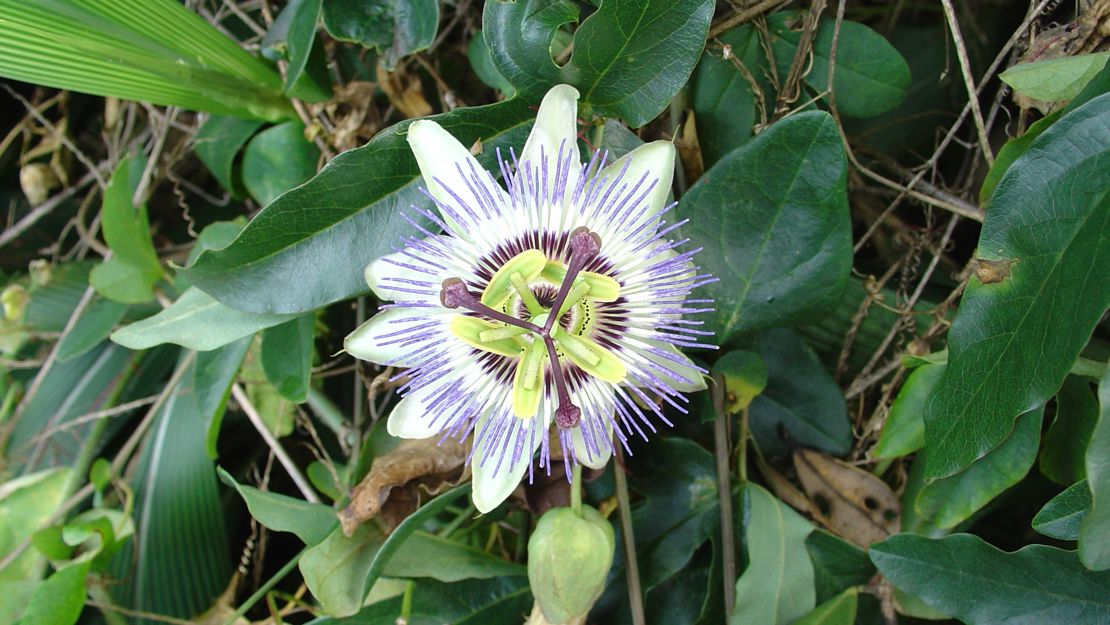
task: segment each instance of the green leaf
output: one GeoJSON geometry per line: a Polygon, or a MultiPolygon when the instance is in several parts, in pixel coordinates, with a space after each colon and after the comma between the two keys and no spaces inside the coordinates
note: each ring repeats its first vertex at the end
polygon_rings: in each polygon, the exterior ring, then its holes
{"type": "Polygon", "coordinates": [[[150,0],[138,3],[127,0],[51,0],[29,3],[19,0],[0,0],[0,76],[62,89],[224,114],[273,120],[293,117],[292,107],[281,93],[279,76],[263,62],[244,51],[237,42],[226,37],[206,21],[174,0],[150,0]]]}
{"type": "Polygon", "coordinates": [[[304,125],[298,121],[290,121],[260,132],[248,143],[243,155],[242,174],[247,191],[262,205],[268,205],[285,192],[311,179],[315,172],[320,150],[304,138],[304,125]]]}
{"type": "Polygon", "coordinates": [[[854,625],[856,621],[857,601],[857,590],[852,588],[818,606],[811,612],[803,618],[794,621],[794,625],[854,625]]]}
{"type": "Polygon", "coordinates": [[[193,287],[188,289],[168,308],[148,318],[128,325],[112,333],[111,340],[130,349],[141,350],[165,343],[177,344],[190,349],[201,351],[212,350],[294,318],[297,314],[272,314],[247,312],[226,306],[199,289],[193,287]]]}
{"type": "Polygon", "coordinates": [[[1033,142],[1038,137],[1058,119],[1092,99],[1110,90],[1110,67],[1103,67],[1102,71],[1089,81],[1080,93],[1072,99],[1064,109],[1057,111],[1034,122],[1024,134],[1008,141],[996,155],[995,162],[987,174],[980,189],[979,200],[981,205],[987,205],[999,181],[1014,161],[1026,151],[1033,142]]]}
{"type": "Polygon", "coordinates": [[[697,258],[702,270],[721,278],[701,291],[715,300],[716,314],[706,320],[706,329],[715,331],[717,340],[724,345],[743,334],[804,321],[836,302],[846,284],[853,257],[846,189],[846,160],[835,124],[829,115],[810,111],[783,119],[718,162],[682,198],[678,213],[691,220],[682,233],[691,238],[690,248],[705,247],[697,258]]]}
{"type": "MultiPolygon", "coordinates": [[[[902,103],[911,87],[911,75],[905,59],[886,39],[865,25],[846,20],[842,22],[838,44],[834,88],[838,112],[844,116],[862,118],[873,117],[893,109],[902,103]]],[[[800,38],[800,18],[797,12],[774,13],[768,21],[772,36],[782,39],[778,42],[771,40],[779,64],[781,77],[788,70],[800,38]]],[[[828,90],[828,73],[835,22],[827,18],[821,20],[813,42],[812,65],[805,77],[806,83],[819,94],[828,90]]]]}
{"type": "MultiPolygon", "coordinates": [[[[72,473],[68,467],[59,467],[28,474],[0,484],[0,550],[7,554],[13,552],[18,545],[42,527],[66,497],[66,487],[72,473]]],[[[45,561],[34,549],[28,549],[0,569],[0,581],[37,580],[43,573],[45,561]]],[[[15,617],[11,612],[0,611],[0,616],[15,617]]],[[[5,622],[12,622],[15,618],[6,618],[5,622]]],[[[9,602],[4,602],[4,606],[10,606],[9,602]]]]}
{"type": "Polygon", "coordinates": [[[1036,514],[1032,521],[1032,527],[1041,534],[1061,540],[1078,540],[1081,523],[1091,509],[1092,501],[1091,493],[1087,480],[1083,480],[1070,486],[1052,499],[1036,514]]]}
{"type": "Polygon", "coordinates": [[[76,624],[83,610],[86,599],[86,589],[85,580],[91,566],[91,561],[85,560],[58,570],[37,587],[18,625],[71,625],[76,624]]]}
{"type": "Polygon", "coordinates": [[[703,53],[691,79],[689,103],[696,116],[699,142],[706,167],[710,167],[724,157],[728,152],[744,143],[751,137],[756,118],[756,99],[752,82],[761,89],[771,87],[762,77],[767,64],[766,55],[760,43],[760,38],[753,24],[744,24],[717,37],[721,43],[730,47],[728,58],[715,46],[709,46],[703,53]]]}
{"type": "Polygon", "coordinates": [[[201,126],[195,138],[194,149],[195,153],[226,191],[233,197],[240,198],[242,186],[235,175],[234,168],[235,159],[239,152],[262,125],[261,121],[228,116],[213,115],[201,126]]]}
{"type": "Polygon", "coordinates": [[[744,539],[748,556],[748,565],[736,583],[736,607],[729,621],[730,625],[786,625],[810,612],[815,607],[814,572],[806,548],[806,537],[814,530],[810,523],[761,487],[753,483],[747,483],[743,488],[741,496],[742,517],[744,521],[744,539]]]}
{"type": "Polygon", "coordinates": [[[1057,391],[1110,301],[1110,281],[1092,278],[1110,274],[1110,196],[1110,97],[1109,93],[1092,100],[1057,121],[1007,170],[988,207],[977,253],[980,269],[967,286],[948,338],[949,364],[925,406],[926,441],[930,451],[926,472],[929,477],[942,477],[958,472],[1002,442],[1012,430],[1015,417],[1045,403],[1057,391]]]}
{"type": "Polygon", "coordinates": [[[111,589],[119,604],[132,609],[181,618],[191,618],[208,610],[225,588],[232,572],[231,553],[213,463],[205,449],[206,430],[198,425],[206,419],[198,410],[199,403],[183,382],[179,389],[174,389],[157,415],[131,485],[135,495],[135,540],[124,546],[113,561],[113,575],[122,581],[111,589]]]}
{"type": "Polygon", "coordinates": [[[1096,573],[1083,569],[1075,553],[1041,545],[1031,545],[1011,553],[1002,552],[976,536],[959,534],[936,540],[910,534],[899,534],[871,547],[870,555],[882,574],[897,587],[918,597],[930,606],[972,625],[1042,625],[1046,623],[1096,624],[1103,621],[1110,606],[1110,597],[1105,590],[1110,584],[1110,573],[1096,573]]]}
{"type": "Polygon", "coordinates": [[[429,47],[435,40],[439,18],[439,3],[435,0],[326,0],[323,7],[323,20],[328,32],[336,39],[357,44],[381,52],[386,69],[393,71],[400,58],[429,47]]]}
{"type": "MultiPolygon", "coordinates": [[[[412,594],[408,622],[413,625],[439,625],[445,623],[456,625],[519,625],[523,615],[531,609],[532,600],[525,577],[505,577],[499,579],[463,581],[449,584],[428,580],[417,581],[412,594]]],[[[344,619],[338,619],[328,616],[312,621],[310,625],[396,625],[397,616],[402,612],[402,597],[398,596],[363,608],[354,616],[344,619]]]]}
{"type": "Polygon", "coordinates": [[[499,91],[507,98],[513,98],[516,94],[516,90],[512,85],[499,71],[493,61],[490,51],[480,29],[474,33],[468,45],[467,54],[471,68],[484,84],[499,91]]]}
{"type": "Polygon", "coordinates": [[[262,525],[273,531],[292,532],[308,546],[317,545],[324,541],[338,527],[338,518],[334,510],[326,505],[314,503],[240,484],[222,468],[216,468],[221,482],[235,489],[245,502],[252,517],[262,525]]]}
{"type": "Polygon", "coordinates": [[[806,548],[813,566],[817,601],[824,602],[834,598],[851,587],[867,585],[877,571],[865,552],[854,545],[822,530],[815,530],[806,538],[806,548]]]}
{"type": "MultiPolygon", "coordinates": [[[[300,313],[368,291],[362,271],[369,262],[391,251],[403,235],[416,233],[400,214],[411,205],[430,206],[418,189],[422,185],[418,168],[405,139],[408,120],[376,135],[366,146],[336,156],[314,179],[277,199],[258,215],[231,246],[216,252],[205,252],[191,267],[182,271],[193,283],[227,305],[251,312],[300,313]],[[287,288],[290,283],[301,285],[296,289],[287,288]]],[[[485,150],[479,160],[487,166],[494,162],[496,147],[521,146],[535,114],[523,103],[516,100],[483,107],[467,108],[432,117],[467,146],[481,137],[485,150]]]]}
{"type": "MultiPolygon", "coordinates": [[[[919,533],[925,533],[951,529],[971,516],[1000,494],[1020,481],[1028,472],[1035,460],[1040,437],[1043,409],[1037,409],[1020,416],[1013,432],[1002,444],[961,472],[951,476],[925,482],[918,491],[907,487],[903,509],[903,527],[919,533]]],[[[926,467],[932,450],[927,448],[924,459],[926,467]]],[[[920,469],[915,466],[915,477],[920,480],[920,469]]],[[[914,465],[923,463],[919,459],[914,465]]]]}
{"type": "Polygon", "coordinates": [[[523,565],[507,561],[472,547],[435,535],[417,530],[404,541],[386,565],[384,575],[388,577],[429,578],[444,582],[454,582],[466,579],[482,579],[506,576],[527,576],[527,569],[523,565]]]}
{"type": "Polygon", "coordinates": [[[1016,65],[999,74],[999,78],[1013,88],[1017,93],[1036,100],[1051,101],[1067,100],[1077,95],[1106,65],[1110,57],[1110,52],[1098,52],[1044,60],[1016,65]]]}
{"type": "Polygon", "coordinates": [[[73,464],[82,452],[85,438],[94,424],[88,421],[78,424],[71,423],[89,413],[110,406],[135,363],[137,358],[126,349],[107,343],[101,344],[82,355],[62,363],[57,363],[51,368],[42,384],[43,391],[36,394],[13,427],[5,452],[5,460],[11,471],[18,473],[34,470],[41,467],[73,464]]]}
{"type": "Polygon", "coordinates": [[[1059,484],[1067,486],[1085,478],[1086,474],[1084,456],[1093,430],[1098,420],[1099,404],[1087,378],[1071,375],[1066,378],[1056,398],[1056,415],[1045,434],[1039,461],[1039,469],[1042,474],[1059,484]]]}
{"type": "Polygon", "coordinates": [[[768,380],[768,367],[758,353],[742,350],[733,350],[724,354],[712,367],[712,375],[722,376],[727,394],[725,398],[725,411],[730,414],[734,414],[749,406],[754,399],[765,390],[768,380]]]}
{"type": "Polygon", "coordinates": [[[755,347],[767,366],[769,378],[764,392],[753,400],[750,407],[750,424],[752,433],[764,453],[777,454],[787,453],[788,448],[782,437],[780,428],[784,428],[793,444],[819,449],[835,455],[844,455],[850,450],[852,442],[851,424],[841,389],[826,371],[815,353],[792,330],[780,329],[763,333],[756,339],[755,347]]]}
{"type": "Polygon", "coordinates": [[[1084,565],[1094,570],[1104,570],[1110,567],[1110,541],[1106,540],[1110,533],[1110,367],[1108,367],[1099,383],[1098,394],[1100,409],[1099,419],[1092,434],[1086,452],[1086,473],[1092,497],[1091,511],[1083,521],[1080,527],[1078,550],[1080,558],[1084,565]]]}
{"type": "Polygon", "coordinates": [[[142,157],[130,157],[122,160],[114,172],[105,190],[101,214],[104,237],[113,253],[111,258],[93,268],[89,276],[90,283],[101,296],[124,303],[139,303],[153,300],[153,286],[162,275],[162,269],[153,245],[145,206],[133,207],[132,198],[142,176],[147,161],[142,157]]]}
{"type": "Polygon", "coordinates": [[[569,1],[523,0],[515,3],[486,2],[483,18],[483,32],[495,64],[503,75],[529,100],[538,100],[550,87],[560,83],[570,84],[580,91],[583,103],[596,115],[621,117],[633,127],[643,126],[664,110],[689,77],[703,48],[713,10],[713,2],[706,0],[607,0],[580,25],[573,37],[573,52],[568,63],[560,68],[551,56],[552,40],[562,25],[578,21],[578,7],[569,1]]]}
{"type": "Polygon", "coordinates": [[[916,369],[904,383],[893,403],[879,439],[872,454],[875,459],[891,459],[908,455],[922,448],[925,444],[925,427],[923,417],[924,404],[945,370],[946,364],[924,364],[916,369]]]}
{"type": "Polygon", "coordinates": [[[191,385],[198,412],[203,418],[203,426],[206,433],[206,451],[209,457],[214,460],[218,457],[217,444],[223,417],[231,389],[251,343],[251,338],[247,337],[213,350],[197,353],[192,373],[191,385]]]}
{"type": "Polygon", "coordinates": [[[291,14],[286,42],[288,49],[288,69],[284,89],[285,93],[290,93],[304,72],[307,65],[316,35],[316,24],[320,17],[322,0],[293,0],[283,8],[282,14],[289,12],[291,14]]]}
{"type": "Polygon", "coordinates": [[[469,483],[449,491],[430,501],[404,520],[387,538],[374,523],[362,523],[351,537],[345,537],[339,527],[320,543],[307,549],[300,561],[299,566],[308,587],[329,615],[343,617],[357,613],[374,582],[379,578],[392,556],[406,539],[427,520],[435,516],[461,495],[469,491],[469,483]]]}
{"type": "Polygon", "coordinates": [[[73,328],[63,336],[58,347],[57,358],[58,362],[64,362],[87,352],[108,337],[114,326],[121,320],[128,309],[129,305],[107,299],[97,298],[89,306],[77,321],[73,328]]]}
{"type": "Polygon", "coordinates": [[[261,363],[266,377],[283,397],[293,402],[300,403],[306,402],[314,353],[314,346],[316,314],[309,313],[263,331],[261,346],[261,363]]]}

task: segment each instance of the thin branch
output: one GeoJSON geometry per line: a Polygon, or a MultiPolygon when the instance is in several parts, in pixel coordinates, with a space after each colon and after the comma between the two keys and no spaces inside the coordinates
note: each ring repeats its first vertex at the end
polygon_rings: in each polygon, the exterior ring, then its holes
{"type": "Polygon", "coordinates": [[[97,167],[65,134],[58,132],[57,127],[42,115],[34,105],[5,83],[0,85],[9,95],[18,100],[35,119],[46,129],[57,136],[60,142],[73,153],[76,158],[92,173],[102,189],[106,187],[105,181],[101,176],[97,167]]]}
{"type": "Polygon", "coordinates": [[[306,500],[313,503],[320,503],[319,499],[313,490],[308,481],[291,459],[280,443],[269,430],[262,418],[240,385],[236,382],[232,387],[232,394],[251,422],[267,444],[289,475],[306,500]]]}
{"type": "Polygon", "coordinates": [[[40,220],[98,178],[91,170],[75,184],[58,193],[34,208],[14,225],[0,233],[0,247],[12,242],[40,220]]]}
{"type": "Polygon", "coordinates": [[[763,0],[763,1],[751,7],[720,21],[716,24],[712,26],[708,34],[708,38],[711,39],[737,26],[747,22],[764,13],[769,11],[777,6],[786,4],[791,0],[763,0]]]}
{"type": "Polygon", "coordinates": [[[980,146],[984,157],[989,165],[993,166],[994,156],[991,149],[978,98],[978,90],[975,85],[966,49],[955,12],[951,0],[941,0],[944,11],[955,46],[965,86],[969,96],[969,103],[978,135],[980,146]]]}
{"type": "MultiPolygon", "coordinates": [[[[729,461],[730,460],[728,426],[729,417],[725,414],[724,404],[725,384],[722,376],[714,375],[711,393],[715,416],[714,438],[715,442],[715,458],[717,473],[720,516],[721,516],[723,588],[726,615],[731,615],[735,606],[735,583],[736,578],[735,541],[732,507],[729,461]]],[[[745,445],[746,441],[741,439],[738,444],[745,445]]]]}
{"type": "Polygon", "coordinates": [[[646,625],[646,619],[643,602],[643,593],[640,580],[634,534],[632,524],[630,505],[627,482],[623,465],[623,457],[619,446],[617,446],[617,461],[614,467],[618,504],[626,562],[626,574],[632,621],[633,625],[646,625]]]}

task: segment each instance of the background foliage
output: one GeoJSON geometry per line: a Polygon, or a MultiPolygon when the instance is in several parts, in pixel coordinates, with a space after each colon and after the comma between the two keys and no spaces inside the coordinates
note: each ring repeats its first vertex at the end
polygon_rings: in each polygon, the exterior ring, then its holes
{"type": "Polygon", "coordinates": [[[581,145],[622,155],[646,140],[673,139],[681,157],[673,189],[687,244],[720,281],[702,288],[717,304],[709,323],[722,350],[703,357],[714,380],[673,427],[586,479],[585,498],[614,524],[615,564],[587,622],[653,624],[1101,623],[1110,611],[1110,194],[1110,3],[996,0],[912,3],[672,0],[0,0],[0,73],[6,104],[0,150],[0,282],[0,478],[0,622],[60,625],[79,623],[522,623],[532,609],[525,550],[539,515],[570,498],[562,476],[525,485],[494,513],[478,517],[469,502],[464,447],[397,441],[380,424],[396,402],[392,372],[341,354],[342,338],[381,304],[368,294],[361,270],[412,230],[398,209],[427,203],[404,133],[411,119],[431,116],[491,166],[498,148],[521,147],[546,89],[563,82],[579,89],[581,145]]]}

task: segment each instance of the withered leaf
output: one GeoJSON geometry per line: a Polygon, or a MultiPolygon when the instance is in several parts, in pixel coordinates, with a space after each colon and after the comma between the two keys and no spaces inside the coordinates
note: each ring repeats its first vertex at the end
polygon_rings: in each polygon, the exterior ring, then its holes
{"type": "Polygon", "coordinates": [[[460,483],[470,476],[465,464],[467,445],[450,438],[437,445],[438,437],[403,441],[391,451],[375,459],[369,472],[352,491],[349,505],[338,514],[344,535],[350,537],[362,522],[380,516],[387,530],[391,530],[418,508],[421,494],[436,495],[460,483]]]}
{"type": "Polygon", "coordinates": [[[383,65],[379,64],[376,70],[376,76],[379,86],[385,93],[392,104],[407,118],[423,117],[433,113],[432,107],[424,97],[419,77],[412,75],[406,74],[401,70],[390,72],[385,69],[383,65]]]}
{"type": "Polygon", "coordinates": [[[995,260],[983,259],[976,259],[975,264],[975,273],[977,278],[984,284],[992,284],[1002,282],[1011,275],[1011,267],[1015,261],[1008,259],[995,260]]]}
{"type": "Polygon", "coordinates": [[[803,487],[814,507],[820,511],[817,520],[827,525],[830,530],[858,546],[865,548],[899,531],[900,525],[900,505],[897,497],[885,482],[872,474],[816,451],[810,450],[797,450],[794,455],[794,464],[803,487]]]}

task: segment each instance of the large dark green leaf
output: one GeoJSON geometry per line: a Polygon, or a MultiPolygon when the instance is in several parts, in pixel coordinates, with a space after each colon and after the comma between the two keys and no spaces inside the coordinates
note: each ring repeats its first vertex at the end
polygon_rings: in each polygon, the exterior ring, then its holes
{"type": "Polygon", "coordinates": [[[1023,479],[1035,461],[1040,437],[1043,410],[1039,409],[1020,416],[1013,432],[1003,443],[960,473],[940,479],[922,481],[922,464],[928,462],[929,449],[915,464],[904,496],[903,515],[903,528],[919,533],[944,533],[969,518],[1000,494],[1023,479]]]}
{"type": "MultiPolygon", "coordinates": [[[[153,426],[132,485],[135,495],[135,540],[124,547],[114,560],[114,572],[122,582],[112,590],[120,604],[137,610],[181,618],[191,618],[205,612],[224,589],[231,574],[231,554],[213,464],[206,451],[206,429],[199,426],[205,420],[191,390],[183,386],[169,395],[153,426]]],[[[157,621],[143,619],[135,622],[152,625],[157,621]]]]}
{"type": "Polygon", "coordinates": [[[753,399],[750,408],[750,421],[752,433],[765,453],[781,454],[789,451],[789,445],[783,439],[784,434],[795,444],[822,450],[837,455],[847,454],[852,442],[851,425],[842,393],[833,379],[824,369],[816,354],[792,330],[778,329],[761,334],[756,341],[756,349],[767,365],[769,382],[761,394],[753,399]]]}
{"type": "MultiPolygon", "coordinates": [[[[235,242],[223,250],[206,252],[185,273],[194,284],[228,306],[252,312],[303,312],[368,291],[362,271],[370,261],[391,251],[403,235],[415,232],[400,214],[413,204],[430,205],[417,188],[422,185],[418,168],[405,139],[408,120],[382,132],[363,147],[339,155],[307,183],[283,195],[255,217],[235,242]]],[[[481,138],[485,149],[480,159],[487,167],[495,161],[495,147],[522,146],[534,113],[523,102],[513,101],[482,107],[460,109],[434,118],[466,146],[481,138]]]]}
{"type": "Polygon", "coordinates": [[[763,70],[767,63],[758,33],[753,25],[745,24],[718,37],[721,43],[730,46],[728,57],[723,59],[723,52],[710,46],[703,54],[691,79],[690,105],[695,114],[699,142],[706,167],[713,165],[732,149],[749,140],[756,117],[756,98],[749,78],[762,88],[766,83],[762,80],[763,70]],[[749,72],[746,77],[741,68],[749,72]]]}
{"type": "Polygon", "coordinates": [[[682,199],[679,213],[692,221],[682,232],[691,238],[690,246],[705,247],[696,259],[701,267],[721,279],[702,290],[716,301],[716,312],[707,322],[721,344],[757,330],[788,325],[808,319],[823,308],[835,302],[846,284],[852,260],[851,237],[846,190],[846,160],[835,124],[829,115],[813,111],[786,118],[729,154],[703,175],[682,199]]]}
{"type": "MultiPolygon", "coordinates": [[[[849,117],[874,117],[897,107],[905,98],[911,85],[911,75],[905,59],[886,39],[865,25],[843,20],[838,43],[834,82],[834,88],[838,112],[849,117]]],[[[780,76],[785,76],[793,59],[800,36],[800,20],[795,12],[774,14],[769,21],[772,34],[772,47],[780,67],[780,76]]],[[[835,23],[830,19],[822,19],[813,42],[812,64],[805,76],[805,82],[819,94],[828,90],[828,74],[835,23]]]]}
{"type": "Polygon", "coordinates": [[[837,596],[851,587],[866,585],[876,571],[866,553],[855,546],[823,530],[815,530],[806,538],[806,547],[813,565],[816,595],[816,601],[823,603],[837,596]]]}
{"type": "Polygon", "coordinates": [[[483,20],[483,31],[494,61],[501,73],[526,97],[537,101],[553,84],[566,83],[579,89],[584,104],[595,114],[621,117],[634,127],[642,126],[658,115],[686,82],[702,50],[713,10],[713,2],[706,0],[607,0],[575,31],[571,59],[564,67],[557,66],[551,55],[551,44],[560,26],[578,20],[578,8],[568,0],[522,0],[516,3],[486,2],[483,20]]]}
{"type": "Polygon", "coordinates": [[[439,2],[435,0],[324,0],[323,15],[324,24],[330,34],[338,40],[351,42],[382,52],[386,68],[392,71],[401,57],[427,48],[434,42],[439,18],[439,2]]]}
{"type": "Polygon", "coordinates": [[[1033,528],[1041,534],[1062,540],[1078,540],[1081,523],[1091,508],[1092,499],[1088,483],[1085,479],[1069,487],[1049,501],[1036,515],[1032,521],[1033,528]]]}
{"type": "Polygon", "coordinates": [[[528,575],[526,566],[505,560],[480,550],[436,535],[420,531],[416,531],[402,542],[396,553],[391,557],[385,569],[385,575],[389,577],[430,578],[445,582],[454,582],[465,579],[483,579],[495,577],[528,575]]]}
{"type": "Polygon", "coordinates": [[[932,607],[972,625],[1043,625],[1049,623],[1066,623],[1074,625],[1094,625],[1105,622],[1105,616],[1110,610],[1110,572],[1095,573],[1084,569],[1074,552],[1041,545],[1031,545],[1011,553],[1002,552],[973,535],[959,534],[936,540],[910,534],[899,534],[871,547],[870,555],[882,574],[897,587],[919,598],[932,607]]]}
{"type": "Polygon", "coordinates": [[[730,620],[730,625],[785,625],[806,614],[815,607],[814,570],[806,549],[806,538],[813,530],[813,526],[795,511],[761,487],[753,483],[747,483],[741,495],[744,539],[748,555],[748,565],[736,582],[736,606],[730,620]]]}
{"type": "Polygon", "coordinates": [[[1110,97],[1110,93],[1094,99],[1054,123],[1007,171],[992,197],[979,243],[980,272],[969,282],[948,338],[949,364],[925,406],[926,441],[931,452],[926,470],[929,477],[941,477],[958,472],[1001,443],[1013,429],[1016,416],[1042,405],[1056,392],[1110,301],[1110,213],[1110,97]]]}
{"type": "Polygon", "coordinates": [[[1106,370],[1099,384],[1098,395],[1100,406],[1100,414],[1086,451],[1086,473],[1092,497],[1091,510],[1080,526],[1079,543],[1079,552],[1081,560],[1087,567],[1097,570],[1104,570],[1110,567],[1110,540],[1106,540],[1110,533],[1110,366],[1106,370]]]}

